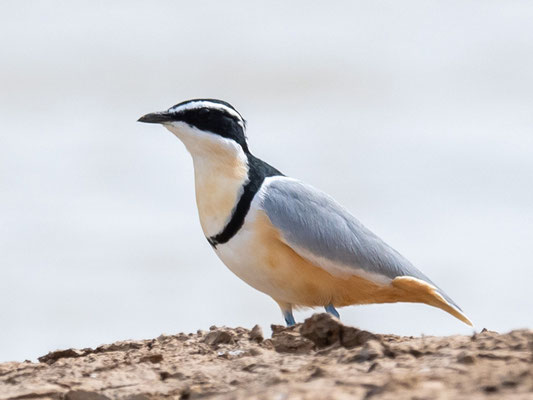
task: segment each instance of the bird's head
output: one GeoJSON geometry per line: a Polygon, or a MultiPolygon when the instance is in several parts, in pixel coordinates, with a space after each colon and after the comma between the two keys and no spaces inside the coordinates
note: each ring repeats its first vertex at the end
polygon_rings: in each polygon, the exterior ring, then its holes
{"type": "Polygon", "coordinates": [[[141,122],[162,124],[184,142],[186,146],[192,154],[196,149],[216,143],[232,147],[237,145],[243,152],[248,153],[248,148],[245,135],[245,121],[238,111],[228,103],[220,100],[212,99],[195,99],[182,102],[173,106],[166,111],[150,113],[143,116],[137,121],[141,122]]]}

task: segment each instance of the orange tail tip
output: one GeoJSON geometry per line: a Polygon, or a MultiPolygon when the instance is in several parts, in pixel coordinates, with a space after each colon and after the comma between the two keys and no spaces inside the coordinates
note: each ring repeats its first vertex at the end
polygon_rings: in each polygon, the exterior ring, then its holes
{"type": "Polygon", "coordinates": [[[442,309],[468,325],[473,327],[474,326],[468,317],[455,307],[448,302],[437,290],[434,286],[414,277],[403,276],[393,279],[391,284],[395,287],[403,290],[407,292],[405,301],[410,302],[418,302],[423,303],[442,309]]]}

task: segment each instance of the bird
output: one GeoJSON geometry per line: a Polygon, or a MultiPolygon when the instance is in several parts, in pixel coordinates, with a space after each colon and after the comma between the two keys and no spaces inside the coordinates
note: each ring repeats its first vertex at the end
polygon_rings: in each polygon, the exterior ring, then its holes
{"type": "Polygon", "coordinates": [[[466,324],[474,325],[452,299],[409,261],[368,229],[345,208],[327,194],[302,181],[289,177],[252,154],[248,146],[245,119],[229,102],[216,99],[201,98],[184,101],[164,111],[150,113],[138,118],[139,122],[162,125],[182,141],[193,160],[196,201],[201,227],[207,240],[219,258],[235,275],[254,288],[270,296],[279,306],[287,327],[295,325],[293,309],[322,307],[335,318],[340,318],[337,308],[353,305],[402,302],[421,303],[442,309],[466,324]]]}

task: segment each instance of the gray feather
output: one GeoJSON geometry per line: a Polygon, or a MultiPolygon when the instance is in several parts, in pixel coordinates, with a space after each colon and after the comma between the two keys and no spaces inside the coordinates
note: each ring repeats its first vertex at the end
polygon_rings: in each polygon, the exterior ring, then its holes
{"type": "MultiPolygon", "coordinates": [[[[279,229],[288,245],[305,250],[316,256],[322,257],[340,264],[357,269],[381,275],[391,279],[402,276],[408,276],[417,278],[437,287],[431,280],[415,267],[404,257],[369,230],[330,196],[302,182],[291,179],[277,179],[271,181],[264,193],[261,204],[274,226],[279,229]]],[[[453,306],[460,309],[442,290],[438,289],[440,294],[453,306]]]]}

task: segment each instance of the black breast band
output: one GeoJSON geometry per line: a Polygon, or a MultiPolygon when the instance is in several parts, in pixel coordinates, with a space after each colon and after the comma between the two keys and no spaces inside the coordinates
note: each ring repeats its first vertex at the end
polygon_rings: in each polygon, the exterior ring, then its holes
{"type": "Polygon", "coordinates": [[[243,192],[233,211],[230,219],[222,231],[215,235],[206,238],[214,249],[219,244],[227,243],[240,229],[243,225],[251,205],[253,199],[263,183],[265,178],[272,176],[282,176],[283,174],[273,167],[249,153],[247,155],[249,168],[248,175],[249,179],[243,189],[243,192]]]}

